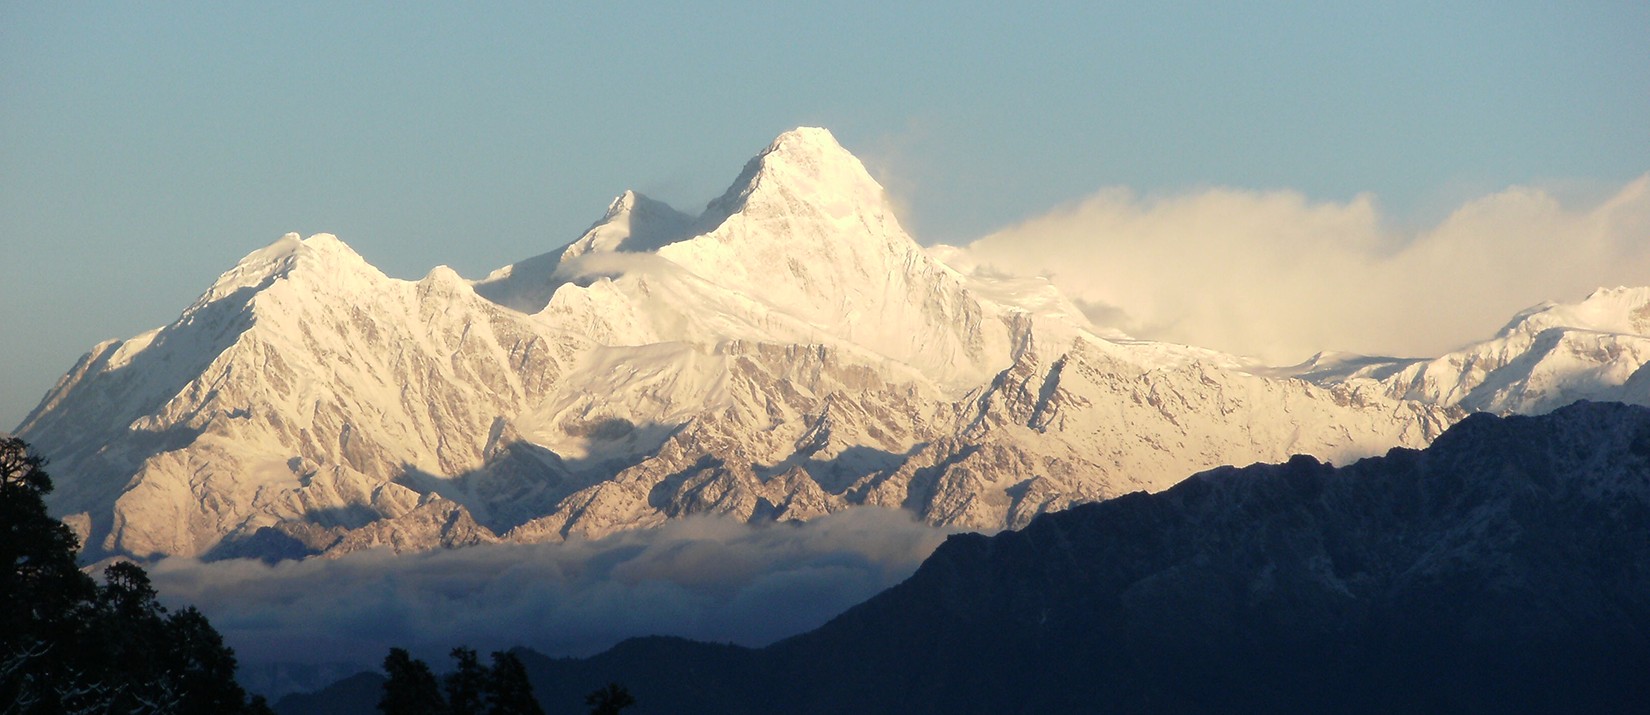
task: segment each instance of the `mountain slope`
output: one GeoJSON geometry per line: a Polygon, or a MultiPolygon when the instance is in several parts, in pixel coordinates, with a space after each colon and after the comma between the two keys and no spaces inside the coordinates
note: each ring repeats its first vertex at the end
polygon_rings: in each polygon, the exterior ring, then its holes
{"type": "Polygon", "coordinates": [[[696,218],[627,191],[573,243],[469,282],[442,266],[416,282],[385,277],[332,235],[288,236],[240,261],[168,327],[98,346],[68,373],[18,429],[66,475],[51,507],[81,530],[91,554],[300,557],[378,547],[398,550],[600,535],[705,511],[751,520],[802,519],[859,504],[904,506],[933,523],[989,530],[1022,526],[1038,513],[1141,488],[1161,488],[1193,470],[1308,453],[1338,461],[1429,441],[1458,414],[1366,391],[1254,375],[1236,358],[1182,346],[1101,338],[1047,286],[966,278],[929,255],[903,231],[865,167],[822,129],[798,129],[778,137],[696,218]]]}
{"type": "Polygon", "coordinates": [[[611,681],[626,683],[638,698],[637,712],[1153,712],[1637,712],[1650,705],[1650,687],[1641,676],[1650,662],[1650,409],[1618,404],[1581,403],[1538,417],[1471,416],[1423,451],[1401,449],[1337,469],[1302,456],[1283,464],[1207,471],[1159,494],[1134,494],[1039,517],[1024,531],[952,536],[911,578],[814,631],[756,651],[657,638],[632,640],[586,661],[525,657],[546,707],[573,707],[579,694],[611,681]]]}
{"type": "Polygon", "coordinates": [[[129,553],[197,554],[213,547],[222,535],[297,519],[321,529],[346,529],[413,510],[421,494],[386,477],[420,473],[449,474],[482,465],[488,443],[461,435],[487,435],[500,415],[554,383],[581,342],[576,335],[553,335],[521,316],[481,300],[451,271],[440,267],[418,283],[388,279],[330,235],[301,240],[289,235],[228,271],[177,322],[133,340],[101,345],[53,390],[19,430],[69,476],[54,505],[65,512],[85,511],[107,547],[129,553]]]}

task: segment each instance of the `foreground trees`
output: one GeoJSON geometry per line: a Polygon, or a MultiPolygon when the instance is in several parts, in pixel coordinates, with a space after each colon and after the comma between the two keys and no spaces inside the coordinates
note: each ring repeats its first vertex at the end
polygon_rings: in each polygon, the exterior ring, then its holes
{"type": "Polygon", "coordinates": [[[0,713],[268,713],[261,697],[249,702],[234,677],[237,661],[204,616],[191,607],[170,614],[159,604],[146,572],[136,564],[121,562],[108,567],[101,585],[77,568],[78,540],[63,524],[48,515],[43,498],[53,487],[40,459],[19,438],[0,438],[0,605],[0,696],[0,713]]]}
{"type": "Polygon", "coordinates": [[[608,685],[586,695],[585,701],[591,708],[590,715],[618,715],[626,707],[635,704],[635,699],[624,686],[614,683],[608,685]]]}
{"type": "Polygon", "coordinates": [[[392,648],[384,662],[386,677],[383,695],[377,708],[386,715],[545,715],[534,696],[523,666],[515,655],[505,652],[493,652],[491,668],[480,665],[475,650],[459,647],[450,652],[456,663],[456,670],[444,678],[446,694],[444,699],[431,670],[423,661],[412,658],[404,649],[392,648]]]}
{"type": "MultiPolygon", "coordinates": [[[[449,652],[455,663],[455,669],[439,681],[427,664],[414,658],[404,649],[392,647],[383,665],[386,676],[378,709],[386,715],[544,715],[544,711],[533,694],[524,665],[516,655],[506,652],[491,653],[492,666],[481,665],[474,649],[459,647],[449,652]]],[[[592,715],[616,715],[637,701],[622,685],[611,683],[605,687],[587,694],[584,699],[592,715]]]]}

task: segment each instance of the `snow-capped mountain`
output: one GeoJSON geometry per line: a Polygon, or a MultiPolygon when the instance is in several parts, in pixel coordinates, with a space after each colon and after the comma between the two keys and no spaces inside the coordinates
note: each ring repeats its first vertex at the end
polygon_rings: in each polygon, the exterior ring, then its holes
{"type": "Polygon", "coordinates": [[[705,511],[751,520],[801,519],[862,503],[905,507],[931,522],[990,530],[1023,525],[1038,513],[1137,489],[1160,489],[1197,470],[1306,453],[1337,461],[1431,441],[1457,413],[1378,391],[1260,375],[1235,358],[1189,347],[1098,336],[1047,283],[965,277],[927,253],[903,230],[867,170],[823,129],[799,129],[780,136],[696,217],[627,191],[582,238],[471,282],[440,266],[417,282],[386,277],[333,235],[285,236],[224,273],[176,322],[130,339],[100,344],[79,361],[20,426],[18,434],[52,459],[59,486],[51,506],[86,536],[90,554],[289,557],[384,546],[404,550],[509,540],[597,536],[705,511]]]}
{"type": "Polygon", "coordinates": [[[1650,371],[1643,368],[1650,359],[1650,287],[1601,289],[1573,304],[1542,303],[1518,314],[1493,337],[1428,361],[1322,354],[1285,372],[1325,385],[1383,394],[1389,397],[1500,414],[1540,414],[1579,400],[1610,400],[1650,406],[1650,371]]]}

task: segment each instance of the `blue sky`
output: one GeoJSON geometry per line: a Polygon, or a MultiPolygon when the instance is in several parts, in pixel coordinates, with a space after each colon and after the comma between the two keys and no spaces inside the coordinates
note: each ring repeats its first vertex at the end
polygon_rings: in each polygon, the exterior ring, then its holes
{"type": "Polygon", "coordinates": [[[0,272],[0,428],[11,428],[89,345],[167,323],[239,257],[289,232],[334,232],[390,275],[414,279],[440,263],[470,276],[570,241],[627,187],[694,211],[721,190],[772,136],[797,125],[826,125],[886,183],[912,233],[925,242],[966,242],[1117,185],[1165,197],[1215,187],[1296,191],[1313,201],[1345,202],[1370,193],[1390,223],[1428,227],[1466,200],[1517,184],[1593,199],[1650,171],[1650,7],[1642,3],[1332,3],[1049,3],[1036,10],[951,3],[709,3],[497,4],[347,3],[29,3],[0,0],[0,272]]]}

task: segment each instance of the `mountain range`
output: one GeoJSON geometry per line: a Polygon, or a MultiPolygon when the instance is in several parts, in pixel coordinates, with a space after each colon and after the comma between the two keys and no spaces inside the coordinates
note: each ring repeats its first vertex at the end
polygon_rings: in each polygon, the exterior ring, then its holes
{"type": "Polygon", "coordinates": [[[1323,354],[1297,367],[1273,368],[1213,351],[1098,332],[1045,280],[956,271],[905,233],[876,180],[826,130],[802,128],[778,136],[697,216],[626,191],[582,237],[471,281],[442,266],[416,281],[389,278],[332,235],[286,235],[225,271],[175,322],[131,338],[100,343],[77,362],[15,431],[52,460],[59,485],[50,505],[86,542],[86,555],[306,558],[383,547],[399,550],[596,537],[704,512],[752,522],[805,519],[858,505],[902,507],[937,525],[988,531],[1025,527],[1039,514],[1140,490],[1162,490],[1189,474],[1221,465],[1282,461],[1297,453],[1340,463],[1399,447],[1422,448],[1469,412],[1540,413],[1582,397],[1648,403],[1650,289],[1602,290],[1575,306],[1545,305],[1523,313],[1492,339],[1429,361],[1323,354]]]}
{"type": "MultiPolygon", "coordinates": [[[[1400,448],[1338,468],[1303,455],[1281,464],[1207,470],[1157,494],[1135,493],[1038,517],[1018,532],[953,535],[907,580],[812,631],[757,649],[657,637],[634,639],[589,659],[555,659],[520,650],[539,698],[551,712],[575,710],[580,696],[609,682],[623,682],[637,697],[636,713],[1021,713],[1048,712],[1123,713],[1632,713],[1650,703],[1650,476],[1650,408],[1583,401],[1537,417],[1475,414],[1457,423],[1425,450],[1400,448]]],[[[382,677],[367,673],[277,704],[281,712],[368,712],[377,698],[382,677]]]]}

